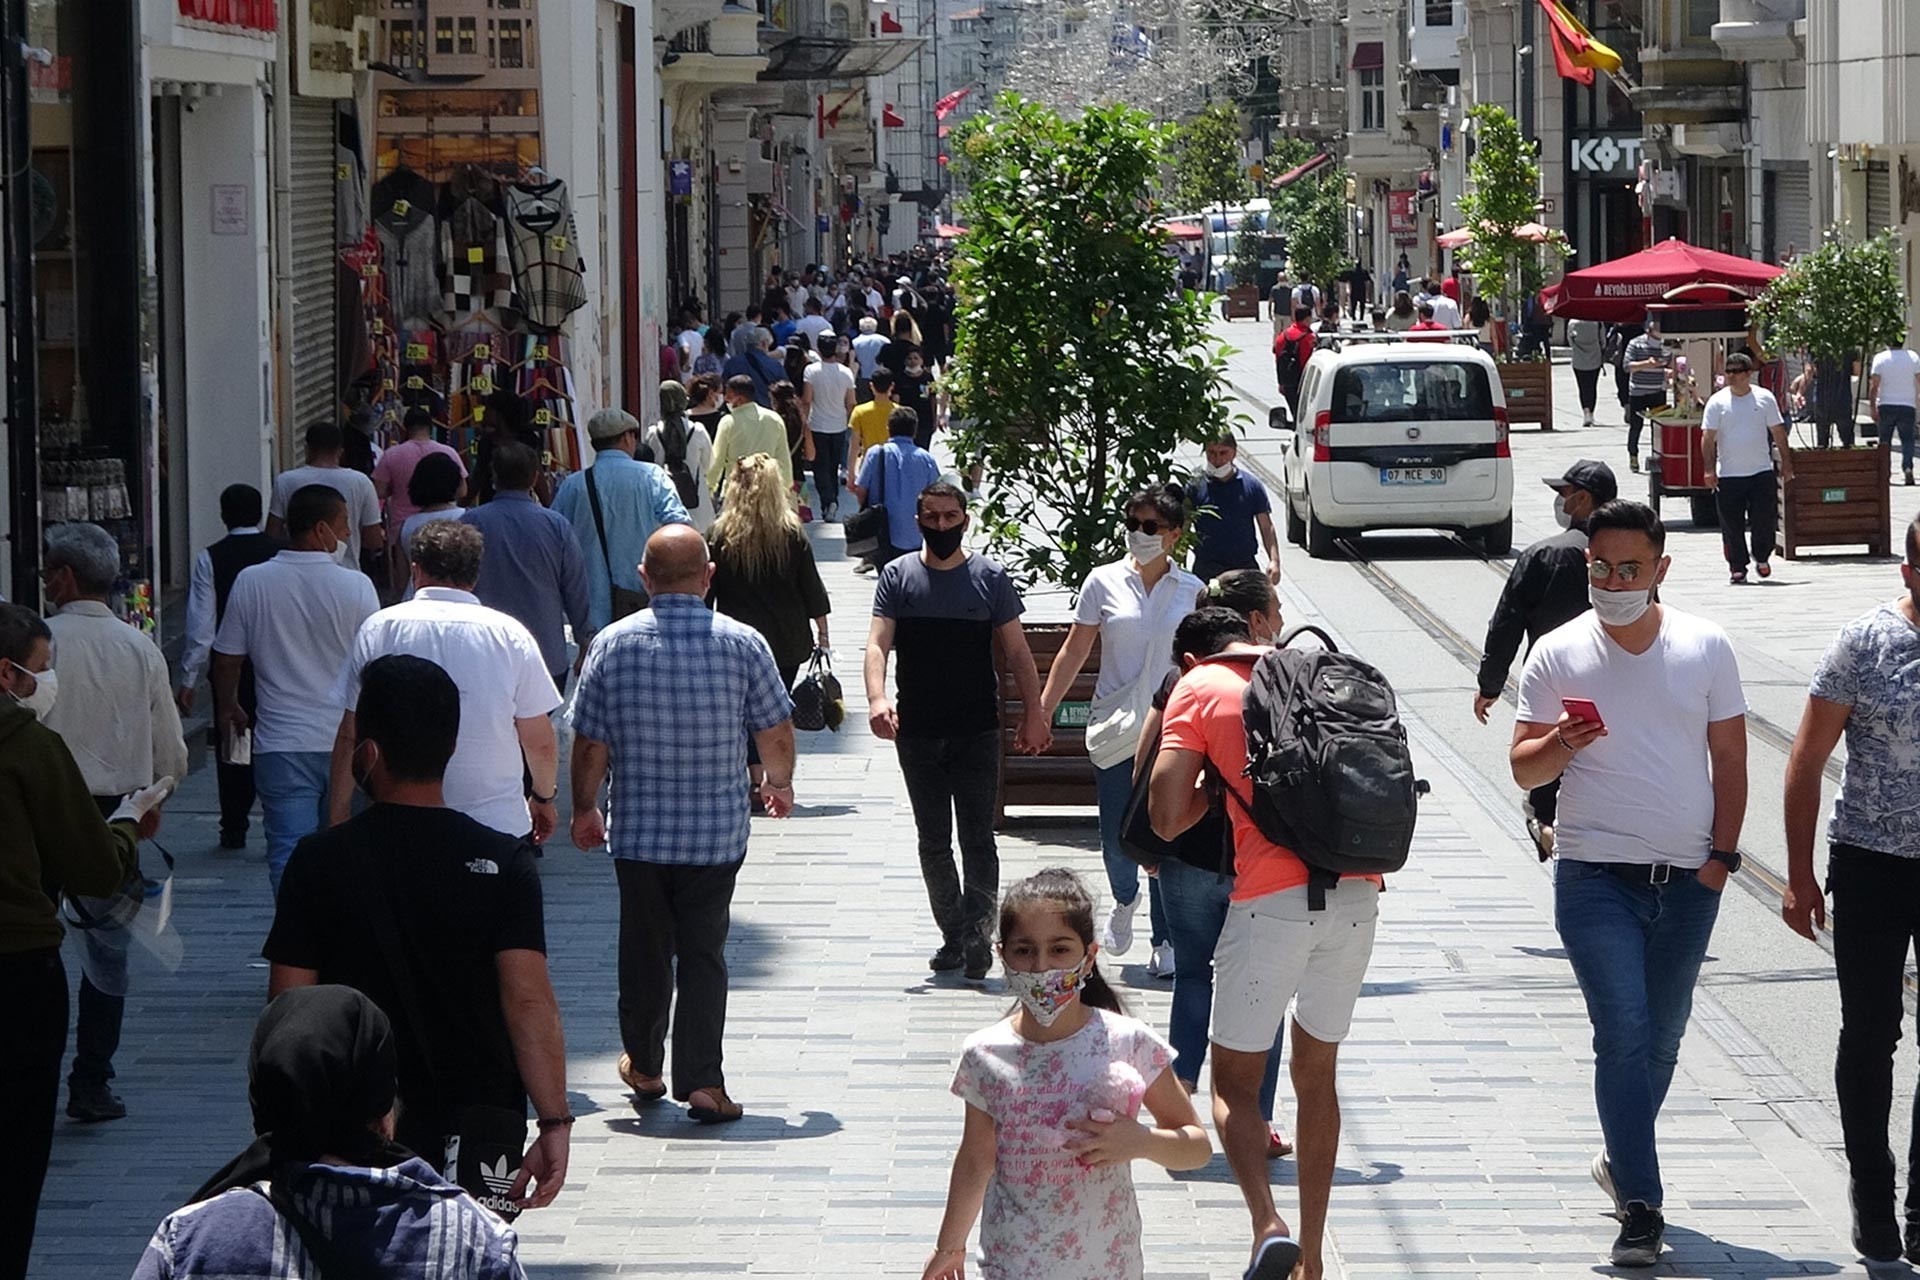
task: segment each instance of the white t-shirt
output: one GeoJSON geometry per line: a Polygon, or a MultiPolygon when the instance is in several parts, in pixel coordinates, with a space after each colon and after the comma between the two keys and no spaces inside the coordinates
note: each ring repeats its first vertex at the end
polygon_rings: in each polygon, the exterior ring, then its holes
{"type": "Polygon", "coordinates": [[[341,493],[347,502],[350,531],[345,553],[335,558],[337,562],[350,567],[358,567],[361,548],[362,530],[380,524],[382,519],[379,499],[371,479],[358,471],[344,467],[301,466],[280,473],[274,480],[269,510],[270,514],[284,522],[290,497],[301,488],[316,484],[326,485],[341,493]]]}
{"type": "Polygon", "coordinates": [[[1563,774],[1555,832],[1556,852],[1561,858],[1587,862],[1666,863],[1697,870],[1709,853],[1714,807],[1707,744],[1707,725],[1747,713],[1735,654],[1726,633],[1715,623],[1662,605],[1661,630],[1645,654],[1630,654],[1607,635],[1591,611],[1542,636],[1529,655],[1521,679],[1517,720],[1532,724],[1554,724],[1563,713],[1562,698],[1585,698],[1595,703],[1609,731],[1575,756],[1563,774]]]}
{"type": "Polygon", "coordinates": [[[1435,322],[1447,329],[1457,329],[1462,327],[1462,317],[1459,304],[1444,293],[1435,293],[1427,299],[1433,310],[1435,322]]]}
{"type": "MultiPolygon", "coordinates": [[[[1177,564],[1164,574],[1149,593],[1143,575],[1128,559],[1097,567],[1083,584],[1073,621],[1099,629],[1101,654],[1089,724],[1091,754],[1097,767],[1108,767],[1132,757],[1151,697],[1173,665],[1172,640],[1179,621],[1194,609],[1205,584],[1177,564]],[[1133,733],[1115,738],[1100,730],[1107,720],[1130,714],[1133,733]]],[[[1124,720],[1108,727],[1117,735],[1124,720]]]]}
{"type": "Polygon", "coordinates": [[[380,607],[373,585],[364,573],[344,568],[326,553],[283,550],[270,561],[244,569],[235,580],[213,647],[215,653],[251,657],[256,675],[257,703],[253,732],[255,752],[332,752],[341,710],[329,695],[362,623],[380,607]]]}
{"type": "Polygon", "coordinates": [[[1876,354],[1871,363],[1870,374],[1881,379],[1878,401],[1881,406],[1916,406],[1916,382],[1920,380],[1920,355],[1910,349],[1889,349],[1876,354]]]}
{"type": "Polygon", "coordinates": [[[820,338],[824,335],[833,332],[833,326],[823,315],[807,314],[797,321],[796,329],[806,335],[813,349],[817,350],[820,338]]]}
{"type": "Polygon", "coordinates": [[[424,587],[409,601],[377,612],[360,627],[327,699],[336,727],[341,713],[357,705],[365,665],[384,655],[406,654],[427,659],[443,667],[460,691],[460,717],[455,749],[444,776],[445,804],[510,837],[527,835],[532,826],[523,790],[522,755],[514,721],[549,714],[561,700],[534,638],[524,625],[507,614],[483,606],[472,593],[445,587],[424,587]]]}
{"type": "Polygon", "coordinates": [[[1736,396],[1730,388],[1723,388],[1713,394],[1706,404],[1702,421],[1702,431],[1715,433],[1717,443],[1716,470],[1718,475],[1731,478],[1751,476],[1772,470],[1774,465],[1770,444],[1770,428],[1782,424],[1783,420],[1775,397],[1764,388],[1752,387],[1747,396],[1736,396]]]}
{"type": "Polygon", "coordinates": [[[808,365],[803,379],[812,392],[809,426],[814,433],[835,434],[847,432],[850,425],[849,411],[846,405],[846,395],[856,387],[853,372],[837,360],[808,365]]]}
{"type": "Polygon", "coordinates": [[[689,364],[693,361],[698,360],[705,351],[705,343],[703,333],[698,328],[690,327],[681,331],[677,336],[677,345],[686,351],[689,364]]]}

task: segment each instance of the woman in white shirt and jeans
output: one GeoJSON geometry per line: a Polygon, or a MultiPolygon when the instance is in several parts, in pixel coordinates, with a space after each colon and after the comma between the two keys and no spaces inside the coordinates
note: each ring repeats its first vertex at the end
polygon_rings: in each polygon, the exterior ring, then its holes
{"type": "MultiPolygon", "coordinates": [[[[1173,484],[1132,494],[1126,505],[1127,557],[1095,569],[1081,588],[1075,619],[1063,648],[1052,665],[1041,701],[1050,721],[1081,670],[1097,636],[1102,656],[1086,736],[1088,753],[1095,766],[1102,848],[1113,904],[1102,945],[1118,956],[1130,949],[1140,892],[1140,868],[1120,851],[1119,835],[1134,781],[1133,763],[1140,733],[1148,717],[1154,692],[1173,665],[1172,639],[1179,622],[1195,607],[1204,584],[1169,558],[1187,523],[1184,489],[1173,484]]],[[[1172,977],[1175,960],[1157,890],[1149,890],[1152,952],[1148,968],[1153,976],[1172,977]]]]}

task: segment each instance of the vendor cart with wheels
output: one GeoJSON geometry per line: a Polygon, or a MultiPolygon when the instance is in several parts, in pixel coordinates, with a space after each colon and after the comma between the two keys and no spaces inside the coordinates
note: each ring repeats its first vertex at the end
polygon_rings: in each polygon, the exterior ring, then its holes
{"type": "Polygon", "coordinates": [[[1706,400],[1724,381],[1725,361],[1731,342],[1747,339],[1747,294],[1736,286],[1716,283],[1684,285],[1665,294],[1662,301],[1645,307],[1649,322],[1658,324],[1660,336],[1673,355],[1668,374],[1667,404],[1647,415],[1652,429],[1650,462],[1648,468],[1649,504],[1658,515],[1664,498],[1685,498],[1694,526],[1713,529],[1719,522],[1715,490],[1708,483],[1701,428],[1706,400]]]}

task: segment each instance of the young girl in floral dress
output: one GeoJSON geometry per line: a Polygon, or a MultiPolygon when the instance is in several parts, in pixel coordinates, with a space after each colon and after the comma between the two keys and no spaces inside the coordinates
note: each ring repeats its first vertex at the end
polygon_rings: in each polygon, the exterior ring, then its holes
{"type": "Polygon", "coordinates": [[[1121,1013],[1118,999],[1097,970],[1093,899],[1073,872],[1055,868],[1012,886],[1002,901],[999,926],[1001,955],[1018,1005],[1007,1018],[967,1038],[952,1089],[967,1104],[962,1142],[955,1161],[944,1220],[923,1280],[963,1280],[967,1235],[980,1216],[982,1271],[987,1280],[1142,1280],[1141,1224],[1130,1169],[1133,1159],[1148,1159],[1171,1169],[1194,1169],[1208,1162],[1212,1149],[1186,1092],[1168,1069],[1173,1056],[1167,1043],[1146,1025],[1121,1013]],[[1143,1104],[1156,1124],[1150,1128],[1136,1118],[1143,1104]]]}

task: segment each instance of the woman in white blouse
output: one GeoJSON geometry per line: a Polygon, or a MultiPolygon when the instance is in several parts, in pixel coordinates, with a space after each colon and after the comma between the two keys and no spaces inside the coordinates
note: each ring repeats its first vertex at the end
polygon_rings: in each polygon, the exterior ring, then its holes
{"type": "Polygon", "coordinates": [[[694,527],[704,535],[711,528],[716,516],[707,477],[713,460],[713,443],[704,430],[698,428],[688,416],[689,392],[680,382],[669,380],[660,384],[661,418],[647,430],[638,456],[666,468],[670,452],[683,458],[694,483],[695,501],[684,503],[694,527]]]}
{"type": "MultiPolygon", "coordinates": [[[[1134,914],[1140,899],[1140,867],[1120,851],[1119,834],[1132,789],[1134,754],[1156,690],[1172,666],[1172,638],[1179,621],[1194,608],[1204,584],[1169,558],[1186,527],[1185,494],[1177,483],[1133,494],[1125,508],[1127,556],[1093,571],[1081,588],[1074,622],[1064,646],[1052,666],[1041,701],[1050,720],[1080,672],[1097,637],[1102,655],[1085,739],[1096,773],[1102,850],[1113,902],[1102,944],[1116,956],[1131,947],[1134,914]]],[[[1174,975],[1175,960],[1157,890],[1149,889],[1152,952],[1148,973],[1162,978],[1174,975]]]]}

